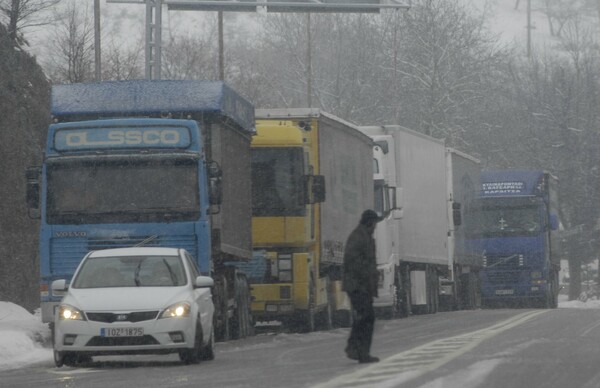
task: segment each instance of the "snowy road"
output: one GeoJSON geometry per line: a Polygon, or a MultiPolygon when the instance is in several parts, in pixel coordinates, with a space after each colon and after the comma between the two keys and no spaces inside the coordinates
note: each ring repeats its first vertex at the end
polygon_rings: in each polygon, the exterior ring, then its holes
{"type": "Polygon", "coordinates": [[[344,329],[306,334],[259,335],[248,339],[217,344],[216,360],[190,366],[181,365],[176,356],[98,357],[91,363],[75,368],[55,368],[50,361],[15,370],[0,372],[0,386],[5,387],[174,387],[314,387],[323,388],[346,387],[461,388],[550,387],[600,387],[600,358],[600,309],[518,310],[503,309],[454,312],[377,322],[373,352],[383,360],[379,363],[363,366],[344,358],[343,349],[348,330],[344,329]]]}
{"type": "Polygon", "coordinates": [[[600,309],[559,308],[555,310],[484,310],[441,313],[388,321],[377,320],[373,352],[383,360],[379,363],[365,366],[346,359],[342,350],[349,330],[343,329],[305,334],[265,334],[242,340],[217,344],[216,360],[190,366],[182,365],[176,355],[150,356],[95,357],[93,362],[77,368],[55,368],[51,360],[10,370],[0,371],[0,387],[7,387],[165,387],[309,387],[324,388],[347,387],[459,388],[513,388],[537,386],[544,387],[570,387],[595,388],[600,386],[599,360],[600,309]]]}

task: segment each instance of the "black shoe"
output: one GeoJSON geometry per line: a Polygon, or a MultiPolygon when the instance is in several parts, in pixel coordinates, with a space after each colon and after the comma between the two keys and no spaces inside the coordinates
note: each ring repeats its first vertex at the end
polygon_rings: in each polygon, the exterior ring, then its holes
{"type": "Polygon", "coordinates": [[[379,358],[378,357],[368,356],[367,357],[361,358],[358,359],[359,363],[374,363],[379,362],[379,358]]]}
{"type": "Polygon", "coordinates": [[[356,351],[351,349],[347,347],[345,350],[345,352],[348,358],[354,360],[359,360],[358,354],[356,351]]]}

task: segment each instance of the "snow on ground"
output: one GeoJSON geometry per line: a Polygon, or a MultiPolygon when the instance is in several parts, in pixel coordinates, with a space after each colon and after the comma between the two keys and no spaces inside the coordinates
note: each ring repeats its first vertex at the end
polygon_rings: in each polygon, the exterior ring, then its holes
{"type": "MultiPolygon", "coordinates": [[[[41,315],[30,313],[20,306],[7,302],[0,302],[0,371],[19,368],[28,365],[43,362],[53,363],[53,358],[51,346],[50,332],[47,324],[41,323],[41,315]]],[[[561,295],[559,301],[559,308],[590,309],[600,309],[600,300],[592,299],[585,301],[567,301],[565,296],[561,295]]]]}
{"type": "Polygon", "coordinates": [[[5,370],[18,368],[22,366],[44,361],[51,361],[53,358],[50,342],[50,332],[47,324],[42,324],[40,315],[33,315],[23,308],[15,304],[7,302],[0,302],[0,371],[5,370]]]}

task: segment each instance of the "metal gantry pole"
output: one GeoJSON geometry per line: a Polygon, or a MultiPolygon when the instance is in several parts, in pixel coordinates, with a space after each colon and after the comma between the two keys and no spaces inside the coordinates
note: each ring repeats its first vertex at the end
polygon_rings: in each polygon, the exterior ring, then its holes
{"type": "Polygon", "coordinates": [[[161,79],[161,53],[162,31],[162,0],[146,0],[146,20],[145,43],[145,77],[148,79],[161,79]]]}
{"type": "Polygon", "coordinates": [[[101,81],[101,41],[100,10],[100,0],[94,0],[94,40],[95,62],[95,81],[101,81]]]}

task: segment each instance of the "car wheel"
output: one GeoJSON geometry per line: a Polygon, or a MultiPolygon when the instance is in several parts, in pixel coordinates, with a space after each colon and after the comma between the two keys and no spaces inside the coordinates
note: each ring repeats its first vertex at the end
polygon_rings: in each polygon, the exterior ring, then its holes
{"type": "Polygon", "coordinates": [[[77,365],[78,361],[78,357],[76,354],[68,353],[63,353],[62,358],[63,364],[67,366],[73,367],[77,365]]]}
{"type": "Polygon", "coordinates": [[[54,360],[56,367],[62,367],[64,364],[64,357],[63,353],[56,350],[54,350],[53,353],[54,360]]]}
{"type": "Polygon", "coordinates": [[[215,358],[214,347],[214,330],[212,330],[211,333],[209,341],[205,346],[203,346],[201,351],[200,358],[202,360],[212,360],[215,358]]]}
{"type": "Polygon", "coordinates": [[[182,350],[179,354],[180,360],[186,364],[195,364],[199,363],[202,346],[202,329],[200,324],[199,317],[196,326],[196,330],[194,342],[194,347],[191,349],[186,349],[182,350]]]}

